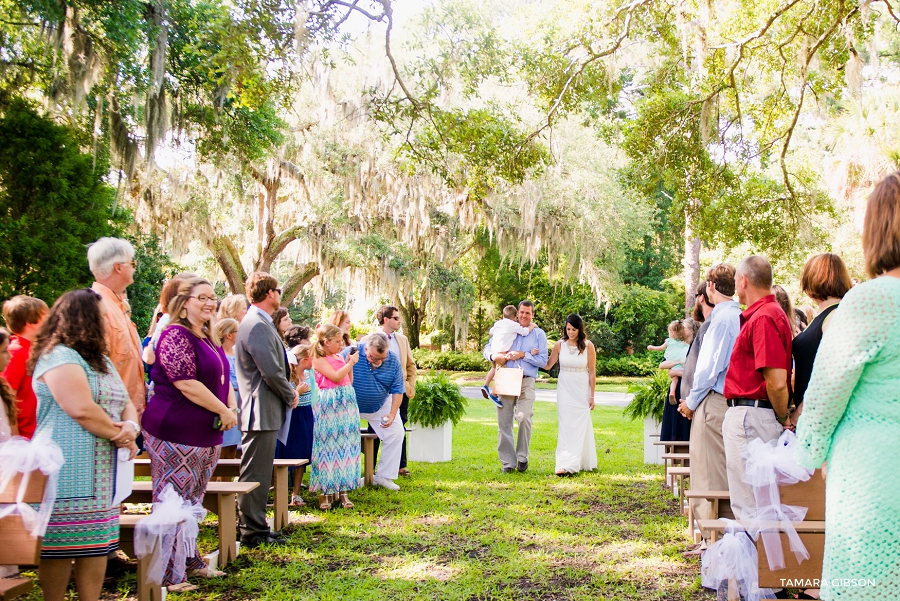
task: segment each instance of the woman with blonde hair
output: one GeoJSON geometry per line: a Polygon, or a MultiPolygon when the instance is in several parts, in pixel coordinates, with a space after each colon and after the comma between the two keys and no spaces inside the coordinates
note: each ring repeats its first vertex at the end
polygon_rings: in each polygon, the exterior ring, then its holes
{"type": "MultiPolygon", "coordinates": [[[[236,407],[240,407],[240,402],[235,361],[236,356],[234,350],[239,323],[236,318],[224,317],[215,322],[214,330],[221,343],[222,348],[228,360],[230,372],[230,383],[235,399],[236,407]]],[[[219,459],[230,459],[237,458],[239,445],[241,444],[241,430],[237,426],[223,433],[223,439],[219,455],[219,459]]]]}
{"type": "Polygon", "coordinates": [[[360,358],[353,348],[345,363],[340,353],[344,346],[342,329],[332,324],[324,324],[318,328],[313,364],[318,392],[316,402],[313,407],[314,425],[310,482],[310,491],[319,491],[319,507],[323,510],[330,509],[332,502],[339,499],[343,508],[352,508],[353,504],[349,501],[348,492],[358,487],[360,447],[360,416],[352,383],[353,367],[360,358]]]}
{"type": "Polygon", "coordinates": [[[351,338],[350,333],[352,326],[352,322],[348,312],[341,310],[337,310],[328,318],[328,323],[337,326],[343,333],[344,346],[351,346],[353,342],[351,338]]]}
{"type": "Polygon", "coordinates": [[[233,318],[240,323],[247,312],[249,305],[246,295],[241,294],[232,294],[224,298],[221,302],[218,309],[217,319],[233,318]]]}
{"type": "MultiPolygon", "coordinates": [[[[224,431],[234,428],[237,422],[237,404],[231,385],[229,363],[214,326],[214,313],[217,300],[210,282],[200,278],[192,278],[183,281],[168,307],[171,323],[162,333],[158,347],[158,367],[153,369],[154,394],[148,402],[142,418],[146,448],[150,456],[154,503],[158,501],[166,486],[170,484],[182,498],[196,505],[202,504],[206,488],[217,462],[224,431]]],[[[203,562],[198,550],[188,558],[185,565],[175,565],[174,558],[166,568],[162,584],[172,591],[194,590],[195,586],[187,583],[186,576],[193,575],[207,578],[224,574],[203,562]]]]}
{"type": "MultiPolygon", "coordinates": [[[[315,389],[315,377],[312,369],[314,354],[313,348],[309,341],[309,328],[300,328],[301,331],[305,330],[306,336],[288,351],[297,363],[292,366],[291,381],[298,393],[298,403],[291,413],[288,437],[285,443],[277,442],[276,458],[287,459],[302,459],[311,460],[314,434],[314,421],[313,406],[316,400],[315,389]]],[[[291,505],[300,506],[306,505],[300,495],[301,484],[305,473],[305,465],[292,470],[293,483],[292,490],[291,505]]]]}
{"type": "MultiPolygon", "coordinates": [[[[871,586],[822,588],[822,599],[849,601],[895,600],[900,579],[900,548],[897,531],[900,521],[900,472],[895,466],[900,449],[900,427],[897,400],[900,396],[900,276],[900,172],[895,172],[880,182],[869,196],[863,225],[862,240],[866,271],[871,279],[848,290],[831,317],[816,354],[810,381],[804,396],[804,408],[797,425],[796,459],[807,468],[821,468],[826,481],[825,510],[826,530],[822,582],[841,583],[864,574],[871,586]]],[[[840,289],[820,288],[815,295],[836,297],[849,284],[843,274],[830,280],[840,282],[840,289]]]]}

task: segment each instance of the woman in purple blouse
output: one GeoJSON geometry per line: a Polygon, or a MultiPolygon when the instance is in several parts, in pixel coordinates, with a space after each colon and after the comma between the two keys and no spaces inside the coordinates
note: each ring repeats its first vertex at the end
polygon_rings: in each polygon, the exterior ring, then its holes
{"type": "MultiPolygon", "coordinates": [[[[150,455],[154,502],[158,501],[166,485],[171,484],[181,497],[197,505],[202,504],[204,493],[216,464],[224,432],[237,424],[236,403],[230,382],[229,363],[212,326],[217,300],[210,282],[199,278],[190,278],[183,281],[167,309],[172,320],[162,333],[157,348],[156,368],[152,371],[153,391],[142,417],[145,445],[150,455]]],[[[204,564],[198,552],[183,565],[168,564],[162,585],[172,592],[197,589],[187,581],[188,574],[209,578],[224,574],[204,564]]]]}

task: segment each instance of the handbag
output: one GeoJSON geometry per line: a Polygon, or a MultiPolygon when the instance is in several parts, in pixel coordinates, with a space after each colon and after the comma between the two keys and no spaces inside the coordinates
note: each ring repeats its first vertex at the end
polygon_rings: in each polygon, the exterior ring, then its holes
{"type": "Polygon", "coordinates": [[[515,368],[497,367],[493,381],[493,394],[497,396],[507,396],[518,397],[521,393],[524,373],[522,368],[515,368]]]}

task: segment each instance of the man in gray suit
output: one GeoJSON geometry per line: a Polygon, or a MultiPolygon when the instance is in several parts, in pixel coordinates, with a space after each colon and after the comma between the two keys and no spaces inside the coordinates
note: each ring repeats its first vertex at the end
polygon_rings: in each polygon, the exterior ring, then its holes
{"type": "Polygon", "coordinates": [[[242,460],[239,481],[260,483],[255,490],[239,497],[239,506],[242,517],[241,540],[243,545],[250,548],[269,543],[284,544],[287,540],[270,531],[266,519],[266,502],[271,481],[278,432],[285,422],[288,409],[297,405],[298,395],[289,382],[289,364],[283,344],[273,322],[272,315],[280,306],[281,291],[275,278],[266,272],[254,272],[244,286],[251,306],[239,327],[235,348],[237,377],[241,401],[242,460]]]}

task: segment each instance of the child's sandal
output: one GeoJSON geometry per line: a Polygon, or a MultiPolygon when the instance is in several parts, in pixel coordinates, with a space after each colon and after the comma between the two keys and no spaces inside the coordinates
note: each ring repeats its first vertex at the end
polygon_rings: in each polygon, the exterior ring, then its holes
{"type": "Polygon", "coordinates": [[[320,510],[327,510],[331,509],[331,495],[319,495],[318,499],[319,505],[320,510]]]}
{"type": "Polygon", "coordinates": [[[354,507],[354,504],[349,500],[347,492],[341,492],[339,495],[340,502],[343,509],[350,509],[354,507]]]}

